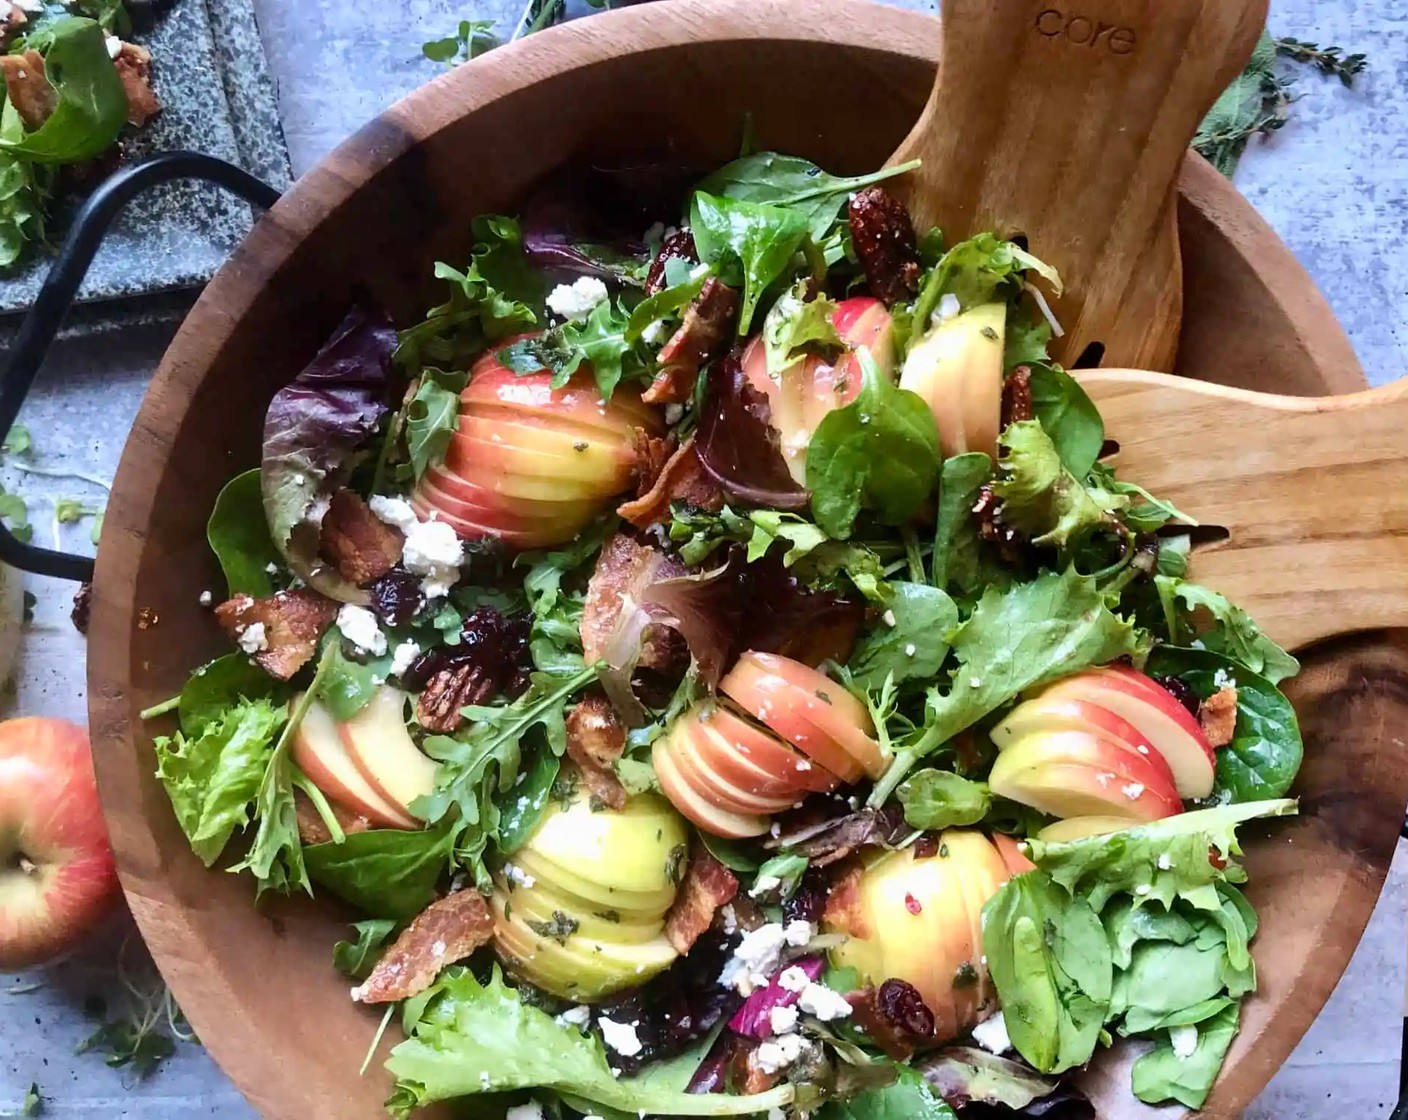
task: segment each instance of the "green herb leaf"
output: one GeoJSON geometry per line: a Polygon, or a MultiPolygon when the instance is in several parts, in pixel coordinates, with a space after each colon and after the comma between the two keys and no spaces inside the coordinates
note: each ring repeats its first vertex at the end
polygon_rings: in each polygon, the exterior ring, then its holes
{"type": "Polygon", "coordinates": [[[973,825],[983,820],[991,807],[991,794],[986,784],[968,780],[955,773],[926,768],[915,773],[898,788],[897,795],[904,808],[906,822],[916,829],[936,830],[973,825]]]}
{"type": "Polygon", "coordinates": [[[644,331],[657,321],[674,316],[684,308],[699,294],[710,275],[710,269],[700,267],[691,271],[686,279],[667,287],[643,300],[631,311],[625,334],[626,341],[633,343],[641,339],[644,331]]]}
{"type": "Polygon", "coordinates": [[[758,869],[754,888],[760,895],[771,895],[775,893],[783,899],[790,898],[796,891],[809,865],[809,858],[793,852],[781,852],[765,860],[758,869]]]}
{"type": "Polygon", "coordinates": [[[831,538],[848,539],[862,507],[873,509],[883,523],[904,525],[929,498],[937,482],[940,465],[939,435],[932,413],[921,397],[891,384],[866,351],[860,351],[863,385],[854,403],[827,413],[809,443],[806,471],[808,489],[812,492],[812,509],[817,523],[831,538]]]}
{"type": "Polygon", "coordinates": [[[499,794],[499,825],[496,846],[503,855],[510,855],[521,847],[537,827],[548,804],[561,767],[560,759],[550,751],[542,750],[537,752],[521,780],[508,790],[499,794]]]}
{"type": "Polygon", "coordinates": [[[324,636],[321,655],[328,662],[321,676],[317,697],[337,722],[346,722],[369,703],[390,672],[391,652],[370,659],[363,663],[348,658],[343,652],[340,632],[334,627],[324,636]]]}
{"type": "Polygon", "coordinates": [[[946,459],[942,465],[932,561],[932,583],[939,588],[971,595],[990,585],[1002,586],[1007,581],[1003,577],[1005,570],[996,568],[986,561],[977,523],[971,512],[980,496],[982,486],[991,479],[993,470],[992,460],[984,453],[974,452],[946,459]]]}
{"type": "Polygon", "coordinates": [[[1097,462],[1105,441],[1104,424],[1097,407],[1077,381],[1063,370],[1042,362],[1032,368],[1030,383],[1033,409],[1037,419],[1055,447],[1066,470],[1078,479],[1084,479],[1097,462]]]}
{"type": "Polygon", "coordinates": [[[363,980],[369,975],[396,928],[398,922],[388,919],[376,919],[354,923],[352,927],[357,933],[355,942],[340,941],[335,944],[333,952],[334,966],[345,975],[352,979],[363,980]]]}
{"type": "Polygon", "coordinates": [[[999,462],[1004,473],[993,485],[993,491],[1002,502],[1002,519],[1022,531],[1035,545],[1055,548],[1061,557],[1068,557],[1073,549],[1098,532],[1119,529],[1112,512],[1121,503],[1116,496],[1089,490],[1065,467],[1050,437],[1038,421],[1023,421],[1010,424],[999,439],[1005,453],[999,462]]]}
{"type": "Polygon", "coordinates": [[[617,301],[607,299],[598,304],[585,320],[568,321],[560,328],[565,345],[575,358],[569,370],[559,372],[553,383],[560,386],[581,361],[589,362],[602,398],[609,400],[622,378],[642,376],[648,372],[647,360],[638,343],[629,338],[630,316],[620,309],[617,301]]]}
{"type": "Polygon", "coordinates": [[[800,211],[722,197],[699,191],[693,195],[690,224],[701,261],[711,266],[724,282],[744,288],[737,333],[741,338],[747,334],[756,308],[766,289],[785,274],[808,235],[807,216],[800,211]]]}
{"type": "Polygon", "coordinates": [[[919,333],[926,331],[943,294],[953,294],[958,300],[962,311],[993,302],[1008,302],[1020,294],[1026,271],[1035,271],[1059,295],[1062,289],[1059,275],[1050,267],[1012,242],[1003,240],[991,233],[983,233],[952,247],[926,277],[914,306],[913,320],[919,333]]]}
{"type": "Polygon", "coordinates": [[[874,621],[858,643],[849,665],[855,683],[868,689],[879,688],[889,677],[896,686],[912,680],[932,680],[949,652],[948,636],[959,623],[959,611],[953,600],[942,590],[922,584],[895,581],[890,583],[889,611],[894,624],[883,617],[874,621]]]}
{"type": "Polygon", "coordinates": [[[32,449],[33,444],[31,432],[25,425],[16,424],[11,427],[0,448],[5,455],[13,455],[28,454],[32,449]]]}
{"type": "Polygon", "coordinates": [[[343,843],[327,842],[302,849],[310,878],[364,912],[384,915],[399,920],[413,919],[434,897],[437,884],[449,869],[456,839],[455,827],[448,825],[425,831],[377,829],[347,835],[343,843]]]}
{"type": "Polygon", "coordinates": [[[235,476],[223,487],[215,502],[207,526],[207,539],[225,575],[229,595],[246,594],[257,599],[274,594],[275,586],[269,570],[270,565],[283,567],[283,559],[273,542],[264,512],[260,469],[255,468],[235,476]]]}
{"type": "Polygon", "coordinates": [[[457,427],[459,408],[459,393],[466,379],[461,375],[446,374],[438,370],[428,369],[423,375],[412,400],[407,407],[405,427],[408,454],[415,477],[418,481],[428,468],[441,462],[457,427]]]}
{"type": "Polygon", "coordinates": [[[916,1071],[906,1066],[896,1065],[894,1069],[895,1080],[890,1084],[868,1089],[844,1100],[832,1099],[815,1113],[817,1120],[954,1120],[956,1114],[928,1081],[916,1071]]]}
{"type": "Polygon", "coordinates": [[[1197,1042],[1195,1052],[1184,1058],[1176,1054],[1171,1040],[1160,1042],[1153,1051],[1138,1058],[1131,1070],[1133,1093],[1142,1101],[1153,1104],[1175,1101],[1195,1110],[1202,1107],[1221,1068],[1226,1055],[1239,1029],[1240,1005],[1233,1003],[1210,1020],[1197,1026],[1197,1042]]]}
{"type": "MultiPolygon", "coordinates": [[[[1272,684],[1296,675],[1300,668],[1298,661],[1265,635],[1246,611],[1232,603],[1224,596],[1206,587],[1179,580],[1172,589],[1172,594],[1184,602],[1190,611],[1205,610],[1214,622],[1213,627],[1194,626],[1193,632],[1207,650],[1221,654],[1242,665],[1272,684]]],[[[1177,635],[1174,642],[1181,643],[1183,635],[1177,635]]]]}
{"type": "Polygon", "coordinates": [[[845,350],[845,343],[831,320],[838,305],[823,294],[807,301],[808,288],[805,284],[796,286],[777,300],[765,318],[763,329],[767,373],[774,379],[811,353],[833,360],[845,350]]]}

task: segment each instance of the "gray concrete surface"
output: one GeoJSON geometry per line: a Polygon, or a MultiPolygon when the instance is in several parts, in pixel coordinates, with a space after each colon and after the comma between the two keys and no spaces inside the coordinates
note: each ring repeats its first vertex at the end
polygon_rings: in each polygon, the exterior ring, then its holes
{"type": "MultiPolygon", "coordinates": [[[[1311,271],[1336,309],[1375,382],[1390,381],[1408,371],[1408,123],[1402,106],[1408,81],[1408,7],[1400,0],[1273,0],[1272,27],[1276,33],[1340,44],[1369,53],[1372,67],[1354,92],[1307,74],[1292,122],[1270,142],[1254,144],[1237,181],[1311,271]]],[[[31,1081],[40,1084],[46,1115],[55,1118],[165,1120],[247,1120],[254,1114],[199,1047],[186,1046],[154,1076],[139,1084],[92,1053],[76,1057],[72,1050],[94,1028],[83,1012],[87,997],[100,994],[115,1004],[126,996],[116,965],[121,945],[127,943],[125,978],[139,988],[153,983],[126,919],[116,917],[88,949],[59,966],[21,977],[0,976],[0,1115],[17,1106],[31,1081]]],[[[296,173],[305,170],[357,125],[438,70],[419,55],[422,41],[447,33],[460,18],[497,16],[506,25],[517,13],[509,3],[408,0],[395,4],[348,4],[338,0],[257,0],[296,173]]],[[[1396,1092],[1405,966],[1405,899],[1408,865],[1401,850],[1387,890],[1355,960],[1315,1027],[1247,1116],[1251,1120],[1371,1120],[1389,1115],[1396,1092]]],[[[37,464],[110,477],[146,380],[168,340],[163,330],[147,331],[68,345],[56,352],[23,418],[35,434],[37,464]]],[[[26,642],[23,674],[8,710],[84,718],[83,643],[67,623],[69,591],[63,584],[31,580],[39,608],[26,642]]],[[[101,497],[101,489],[75,480],[5,478],[36,497],[34,517],[41,540],[54,531],[44,495],[101,497]]],[[[68,543],[83,544],[87,525],[63,529],[68,543]]]]}

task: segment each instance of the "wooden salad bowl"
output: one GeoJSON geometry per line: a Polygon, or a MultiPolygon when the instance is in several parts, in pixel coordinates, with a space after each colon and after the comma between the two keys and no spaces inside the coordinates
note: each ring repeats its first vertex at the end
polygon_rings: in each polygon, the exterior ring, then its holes
{"type": "MultiPolygon", "coordinates": [[[[389,1086],[377,1063],[357,1077],[377,1017],[351,1002],[330,957],[349,916],[332,905],[295,897],[256,909],[248,879],[206,870],[188,848],[155,775],[150,735],[137,712],[178,692],[190,669],[227,648],[199,595],[221,578],[203,531],[214,497],[227,478],[257,462],[263,412],[272,394],[302,367],[360,294],[379,301],[404,325],[437,301],[432,262],[467,260],[472,215],[512,209],[531,183],[574,156],[651,148],[706,169],[734,156],[746,112],[753,113],[759,145],[806,156],[841,174],[877,168],[908,133],[930,90],[940,41],[936,20],[852,0],[670,0],[538,34],[439,78],[375,119],[300,181],[262,221],[208,287],[165,356],[130,436],[109,508],[95,584],[89,667],[91,719],[101,791],[125,891],[149,946],[201,1040],[262,1114],[278,1120],[365,1120],[379,1115],[389,1086]]],[[[1305,672],[1291,687],[1307,740],[1299,819],[1249,831],[1250,894],[1260,913],[1260,993],[1247,1004],[1241,1033],[1204,1115],[1235,1118],[1285,1060],[1334,987],[1360,938],[1388,870],[1408,796],[1400,728],[1408,721],[1408,644],[1400,633],[1364,633],[1308,652],[1305,672]]],[[[1178,218],[1187,298],[1177,369],[1190,377],[1298,395],[1351,392],[1365,385],[1351,348],[1310,279],[1242,197],[1198,157],[1183,165],[1178,218]]],[[[1127,1054],[1098,1062],[1089,1085],[1106,1120],[1179,1114],[1139,1106],[1128,1090],[1127,1054]]]]}

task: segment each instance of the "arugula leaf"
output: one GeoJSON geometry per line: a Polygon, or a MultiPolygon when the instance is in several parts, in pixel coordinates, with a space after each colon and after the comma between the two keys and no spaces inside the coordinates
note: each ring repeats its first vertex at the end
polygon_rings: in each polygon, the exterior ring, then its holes
{"type": "Polygon", "coordinates": [[[571,373],[581,361],[589,362],[597,385],[603,397],[609,401],[622,378],[641,376],[648,374],[647,359],[640,349],[640,342],[629,337],[630,317],[615,300],[607,299],[598,304],[584,321],[568,321],[560,328],[564,342],[575,359],[569,364],[571,369],[559,370],[553,382],[555,386],[564,385],[571,373]]]}
{"type": "Polygon", "coordinates": [[[198,737],[212,724],[218,722],[233,709],[251,701],[266,700],[279,706],[284,704],[293,691],[291,686],[270,676],[243,654],[232,653],[213,660],[193,672],[182,689],[178,704],[179,716],[182,732],[189,737],[198,737]]]}
{"type": "MultiPolygon", "coordinates": [[[[19,259],[27,243],[45,240],[45,214],[47,195],[47,174],[35,165],[0,151],[0,269],[9,268],[19,259]]],[[[16,117],[16,130],[22,128],[16,117]]]]}
{"type": "Polygon", "coordinates": [[[126,8],[125,0],[75,0],[69,6],[93,19],[97,20],[107,34],[122,37],[128,37],[134,28],[126,8]]]}
{"type": "Polygon", "coordinates": [[[311,878],[360,910],[400,920],[414,918],[434,897],[437,884],[449,868],[457,834],[451,821],[439,828],[420,831],[377,829],[347,835],[342,843],[328,842],[303,848],[303,855],[311,878]]]}
{"type": "Polygon", "coordinates": [[[548,1013],[520,999],[519,993],[506,985],[497,964],[482,986],[469,970],[456,967],[445,971],[429,993],[407,1006],[404,1025],[409,1038],[394,1049],[385,1066],[396,1079],[396,1088],[386,1107],[403,1120],[416,1108],[433,1102],[483,1093],[533,1088],[550,1089],[621,1112],[687,1116],[747,1115],[790,1103],[795,1091],[787,1084],[758,1095],[694,1094],[650,1080],[619,1077],[611,1072],[602,1043],[594,1036],[558,1025],[548,1013]]]}
{"type": "Polygon", "coordinates": [[[932,582],[937,588],[971,594],[989,586],[1003,584],[1005,571],[985,562],[978,526],[971,513],[983,486],[992,478],[993,461],[980,451],[945,459],[940,474],[939,495],[932,560],[932,582]]]}
{"type": "Polygon", "coordinates": [[[994,233],[986,232],[952,246],[926,278],[914,306],[913,321],[919,334],[925,333],[943,294],[954,294],[963,311],[988,303],[1009,301],[1019,293],[1027,271],[1034,271],[1045,280],[1058,296],[1062,289],[1060,278],[1056,271],[1012,242],[1000,239],[994,233]]]}
{"type": "Polygon", "coordinates": [[[838,305],[823,294],[807,301],[808,286],[800,283],[777,299],[765,318],[763,330],[767,374],[775,379],[809,354],[817,354],[829,359],[838,357],[847,347],[831,319],[838,305]]]}
{"type": "Polygon", "coordinates": [[[1106,664],[1137,649],[1139,636],[1133,625],[1112,614],[1094,580],[1069,569],[1060,574],[1045,572],[1034,581],[1003,590],[989,588],[970,616],[949,638],[960,665],[947,694],[933,687],[927,697],[925,726],[919,736],[901,743],[891,764],[871,795],[869,805],[881,806],[916,762],[1027,689],[1089,666],[1106,664]]]}
{"type": "Polygon", "coordinates": [[[355,942],[339,941],[333,946],[334,967],[350,978],[362,981],[369,975],[396,928],[398,922],[388,919],[375,919],[353,923],[357,936],[355,942]]]}
{"type": "Polygon", "coordinates": [[[933,769],[925,769],[915,773],[898,788],[897,795],[904,808],[905,820],[913,829],[938,830],[977,824],[987,816],[992,804],[991,794],[986,784],[968,780],[955,773],[933,769]]]}
{"type": "Polygon", "coordinates": [[[225,575],[229,597],[242,593],[258,599],[274,594],[275,586],[268,569],[271,564],[282,565],[282,556],[274,544],[264,513],[262,498],[260,468],[255,468],[238,475],[225,484],[217,498],[207,525],[207,539],[225,575]]]}
{"type": "Polygon", "coordinates": [[[868,689],[881,687],[889,677],[897,685],[916,679],[932,680],[949,652],[948,635],[959,623],[959,609],[944,591],[922,584],[894,581],[890,585],[889,611],[894,623],[884,618],[876,620],[858,643],[848,666],[857,684],[868,689]]]}
{"type": "Polygon", "coordinates": [[[1152,533],[1175,520],[1189,526],[1196,526],[1197,522],[1168,501],[1156,497],[1137,484],[1118,479],[1113,468],[1097,463],[1091,468],[1086,485],[1094,492],[1103,491],[1122,500],[1123,507],[1119,515],[1126,526],[1136,533],[1152,533]]]}
{"type": "Polygon", "coordinates": [[[1221,1068],[1226,1055],[1239,1029],[1240,1004],[1233,1003],[1208,1021],[1197,1026],[1197,1042],[1195,1052],[1184,1058],[1176,1054],[1171,1040],[1160,1042],[1153,1051],[1138,1058],[1131,1069],[1133,1093],[1143,1102],[1157,1104],[1173,1100],[1195,1110],[1202,1107],[1221,1068]]]}
{"type": "Polygon", "coordinates": [[[1075,378],[1066,372],[1045,362],[1033,364],[1030,381],[1033,410],[1044,431],[1051,439],[1065,468],[1078,479],[1084,479],[1096,464],[1105,442],[1104,423],[1097,407],[1075,378]]]}
{"type": "Polygon", "coordinates": [[[984,950],[1014,1047],[1040,1072],[1054,1074],[1085,1064],[1094,1053],[1108,1010],[1113,980],[1111,954],[1104,930],[1094,909],[1081,897],[1070,897],[1045,875],[1027,872],[1010,880],[983,906],[982,921],[984,950]]]}
{"type": "Polygon", "coordinates": [[[699,184],[698,190],[730,199],[795,209],[805,217],[811,239],[819,244],[826,238],[852,193],[919,167],[919,161],[887,168],[862,176],[843,178],[832,176],[807,160],[774,152],[761,152],[742,157],[717,170],[699,184]]]}
{"type": "Polygon", "coordinates": [[[561,767],[560,759],[549,751],[539,750],[523,776],[512,788],[499,794],[499,825],[496,846],[503,855],[510,855],[521,847],[537,827],[550,798],[561,767]]]}
{"type": "Polygon", "coordinates": [[[1224,655],[1201,650],[1159,646],[1151,655],[1147,670],[1155,674],[1177,676],[1204,700],[1220,689],[1219,681],[1229,682],[1237,689],[1237,719],[1231,743],[1216,752],[1216,778],[1213,801],[1252,802],[1281,797],[1290,789],[1303,761],[1303,743],[1294,707],[1274,684],[1224,655]]]}
{"type": "Polygon", "coordinates": [[[18,138],[0,134],[0,151],[35,164],[75,163],[94,158],[112,148],[127,120],[129,109],[126,91],[109,55],[103,28],[94,20],[66,16],[45,26],[42,47],[47,74],[58,98],[53,111],[39,128],[18,138]]]}
{"type": "Polygon", "coordinates": [[[860,393],[850,405],[829,412],[815,430],[808,448],[806,479],[816,523],[832,538],[848,539],[863,505],[874,510],[884,524],[905,524],[929,498],[937,484],[941,460],[938,431],[932,413],[922,397],[889,383],[867,351],[858,351],[863,379],[860,393]]]}
{"type": "Polygon", "coordinates": [[[1008,426],[999,439],[1005,453],[999,462],[1004,473],[993,485],[993,491],[1002,501],[1002,519],[1023,532],[1035,545],[1055,548],[1063,558],[1095,532],[1118,529],[1112,513],[1119,499],[1104,493],[1098,497],[1064,466],[1052,440],[1038,421],[1019,421],[1008,426]]]}
{"type": "Polygon", "coordinates": [[[234,833],[249,824],[251,806],[260,795],[261,785],[272,760],[274,739],[287,717],[287,705],[276,705],[266,700],[241,702],[192,738],[182,732],[153,740],[158,763],[157,776],[167,791],[177,818],[194,852],[208,868],[218,859],[234,833]]]}
{"type": "MultiPolygon", "coordinates": [[[[1205,610],[1214,619],[1214,625],[1209,629],[1198,628],[1196,633],[1205,648],[1239,663],[1272,684],[1296,675],[1300,668],[1298,661],[1265,635],[1246,611],[1232,603],[1224,596],[1206,587],[1178,580],[1171,593],[1186,604],[1190,611],[1205,610]]],[[[1173,636],[1176,644],[1182,641],[1182,634],[1173,636]]]]}
{"type": "Polygon", "coordinates": [[[894,1065],[895,1079],[891,1084],[872,1088],[844,1100],[830,1099],[814,1114],[818,1120],[955,1120],[955,1113],[938,1092],[923,1076],[908,1066],[894,1065]]]}
{"type": "Polygon", "coordinates": [[[784,275],[808,236],[807,217],[802,211],[730,199],[697,190],[692,199],[690,225],[701,261],[711,266],[724,282],[743,289],[738,328],[739,337],[746,336],[759,301],[768,287],[784,275]]]}
{"type": "Polygon", "coordinates": [[[412,401],[407,405],[405,423],[407,450],[415,478],[419,480],[426,470],[442,461],[457,427],[459,408],[459,394],[467,380],[464,375],[447,374],[437,369],[427,369],[423,374],[412,401]]]}
{"type": "MultiPolygon", "coordinates": [[[[687,274],[686,278],[665,288],[637,304],[630,314],[625,336],[627,341],[633,343],[641,339],[645,330],[657,321],[674,316],[689,304],[701,291],[711,274],[707,267],[696,267],[687,274]]],[[[667,262],[667,282],[669,278],[669,266],[673,261],[667,262]]]]}
{"type": "Polygon", "coordinates": [[[1231,860],[1241,854],[1235,829],[1248,820],[1294,815],[1298,809],[1295,800],[1269,800],[1190,812],[1116,833],[1062,843],[1027,840],[1024,850],[1037,867],[1073,895],[1086,899],[1097,913],[1117,894],[1132,895],[1141,907],[1157,901],[1167,909],[1181,898],[1200,910],[1221,910],[1217,883],[1246,881],[1245,871],[1231,860]],[[1224,866],[1219,867],[1210,856],[1213,852],[1224,866]]]}

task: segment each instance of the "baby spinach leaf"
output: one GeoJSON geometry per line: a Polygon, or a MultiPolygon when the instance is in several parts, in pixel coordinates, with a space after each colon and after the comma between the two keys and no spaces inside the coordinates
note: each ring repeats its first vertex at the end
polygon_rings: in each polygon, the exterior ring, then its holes
{"type": "Polygon", "coordinates": [[[1196,1111],[1204,1104],[1239,1028],[1240,1004],[1233,1003],[1207,1022],[1197,1026],[1197,1044],[1192,1054],[1182,1058],[1175,1052],[1171,1039],[1159,1043],[1154,1050],[1136,1060],[1131,1070],[1133,1093],[1142,1101],[1154,1105],[1174,1100],[1196,1111]]]}
{"type": "Polygon", "coordinates": [[[1049,322],[1039,314],[1009,313],[1005,334],[1004,367],[1008,372],[1021,365],[1032,365],[1034,375],[1038,368],[1050,365],[1049,346],[1053,333],[1049,322]]]}
{"type": "Polygon", "coordinates": [[[102,155],[114,144],[127,120],[129,109],[126,91],[109,55],[104,30],[95,20],[66,16],[45,26],[43,48],[46,74],[57,95],[57,105],[41,126],[19,138],[0,136],[0,150],[35,164],[76,163],[102,155]]]}
{"type": "Polygon", "coordinates": [[[774,152],[761,152],[745,156],[722,167],[700,183],[698,190],[731,199],[795,209],[805,216],[810,237],[819,244],[825,239],[852,193],[917,168],[919,160],[856,177],[835,177],[807,160],[774,152]]]}
{"type": "Polygon", "coordinates": [[[282,557],[271,537],[262,502],[260,469],[256,468],[237,475],[223,487],[215,502],[207,525],[207,539],[224,572],[230,597],[242,593],[258,598],[270,596],[276,589],[269,571],[269,565],[281,565],[282,557]]]}
{"type": "Polygon", "coordinates": [[[855,682],[865,688],[879,688],[889,676],[896,685],[915,679],[930,680],[936,675],[949,650],[948,635],[959,623],[959,612],[952,599],[943,590],[921,584],[895,581],[890,583],[889,610],[893,623],[882,617],[875,622],[859,642],[849,664],[855,682]]]}
{"type": "Polygon", "coordinates": [[[457,427],[459,408],[459,394],[467,379],[464,375],[447,374],[436,369],[427,369],[406,412],[406,434],[407,450],[415,477],[418,481],[426,470],[442,461],[457,427]]]}
{"type": "Polygon", "coordinates": [[[1237,689],[1237,718],[1232,742],[1216,752],[1216,781],[1212,800],[1237,803],[1261,801],[1281,797],[1290,789],[1303,760],[1303,742],[1294,708],[1275,685],[1225,655],[1203,650],[1158,646],[1150,657],[1148,671],[1156,675],[1176,676],[1205,699],[1222,688],[1218,680],[1230,682],[1237,689]]]}
{"type": "Polygon", "coordinates": [[[1109,1007],[1113,978],[1110,948],[1095,910],[1081,897],[1072,897],[1041,872],[1031,872],[1011,878],[983,907],[982,920],[984,950],[1015,1049],[1041,1073],[1057,1073],[1085,1064],[1094,1053],[1109,1007]]]}
{"type": "Polygon", "coordinates": [[[768,287],[784,275],[808,236],[807,217],[798,210],[735,200],[699,191],[693,197],[691,208],[691,228],[701,260],[712,267],[724,282],[744,289],[737,332],[740,337],[746,336],[759,301],[768,287]]]}
{"type": "Polygon", "coordinates": [[[249,658],[241,653],[232,653],[216,659],[193,672],[182,689],[179,699],[179,715],[182,731],[187,736],[199,736],[212,724],[221,720],[226,713],[246,702],[265,700],[281,706],[293,692],[291,686],[270,676],[249,658]]]}
{"type": "Polygon", "coordinates": [[[986,784],[968,780],[955,773],[932,769],[917,771],[898,788],[897,795],[904,808],[906,822],[912,827],[925,830],[935,830],[973,825],[983,820],[991,807],[991,794],[986,784]]]}
{"type": "Polygon", "coordinates": [[[809,443],[806,472],[815,521],[831,538],[848,539],[862,507],[873,509],[884,524],[904,524],[927,502],[936,484],[941,460],[937,427],[928,405],[918,395],[890,384],[867,351],[859,351],[863,385],[854,403],[827,413],[809,443]]]}
{"type": "Polygon", "coordinates": [[[519,849],[537,827],[559,774],[561,763],[559,758],[548,750],[539,750],[520,781],[498,795],[499,811],[499,825],[497,835],[497,849],[507,856],[519,849]]]}
{"type": "Polygon", "coordinates": [[[1204,610],[1212,618],[1214,625],[1210,628],[1194,627],[1198,638],[1207,649],[1236,661],[1273,684],[1297,674],[1300,667],[1298,661],[1265,635],[1246,611],[1232,603],[1224,596],[1208,588],[1179,580],[1172,593],[1184,602],[1190,611],[1204,610]]]}
{"type": "Polygon", "coordinates": [[[303,853],[308,872],[312,879],[362,911],[405,921],[417,915],[434,896],[437,884],[450,867],[456,832],[451,825],[431,830],[415,831],[376,829],[347,835],[343,843],[328,842],[304,848],[303,853]]]}
{"type": "Polygon", "coordinates": [[[1033,365],[1030,381],[1033,410],[1041,426],[1052,441],[1066,469],[1078,479],[1084,479],[1098,460],[1105,438],[1104,423],[1094,403],[1075,379],[1065,371],[1046,363],[1033,365]]]}
{"type": "Polygon", "coordinates": [[[701,831],[699,838],[708,852],[717,860],[732,871],[750,873],[758,870],[763,862],[744,842],[717,837],[701,831]]]}
{"type": "Polygon", "coordinates": [[[397,926],[397,922],[390,919],[373,919],[352,924],[357,936],[355,942],[339,941],[333,946],[334,966],[345,975],[352,979],[363,980],[369,975],[397,926]]]}
{"type": "Polygon", "coordinates": [[[348,658],[343,651],[340,633],[335,626],[323,638],[323,656],[328,659],[325,670],[320,676],[317,698],[337,721],[344,722],[350,719],[369,703],[379,686],[384,683],[390,672],[391,652],[361,663],[348,658]]]}
{"type": "Polygon", "coordinates": [[[983,487],[992,477],[993,464],[988,456],[979,451],[945,459],[941,470],[934,546],[932,556],[932,582],[937,588],[971,594],[991,585],[1004,582],[984,559],[978,526],[971,513],[983,487]]]}

